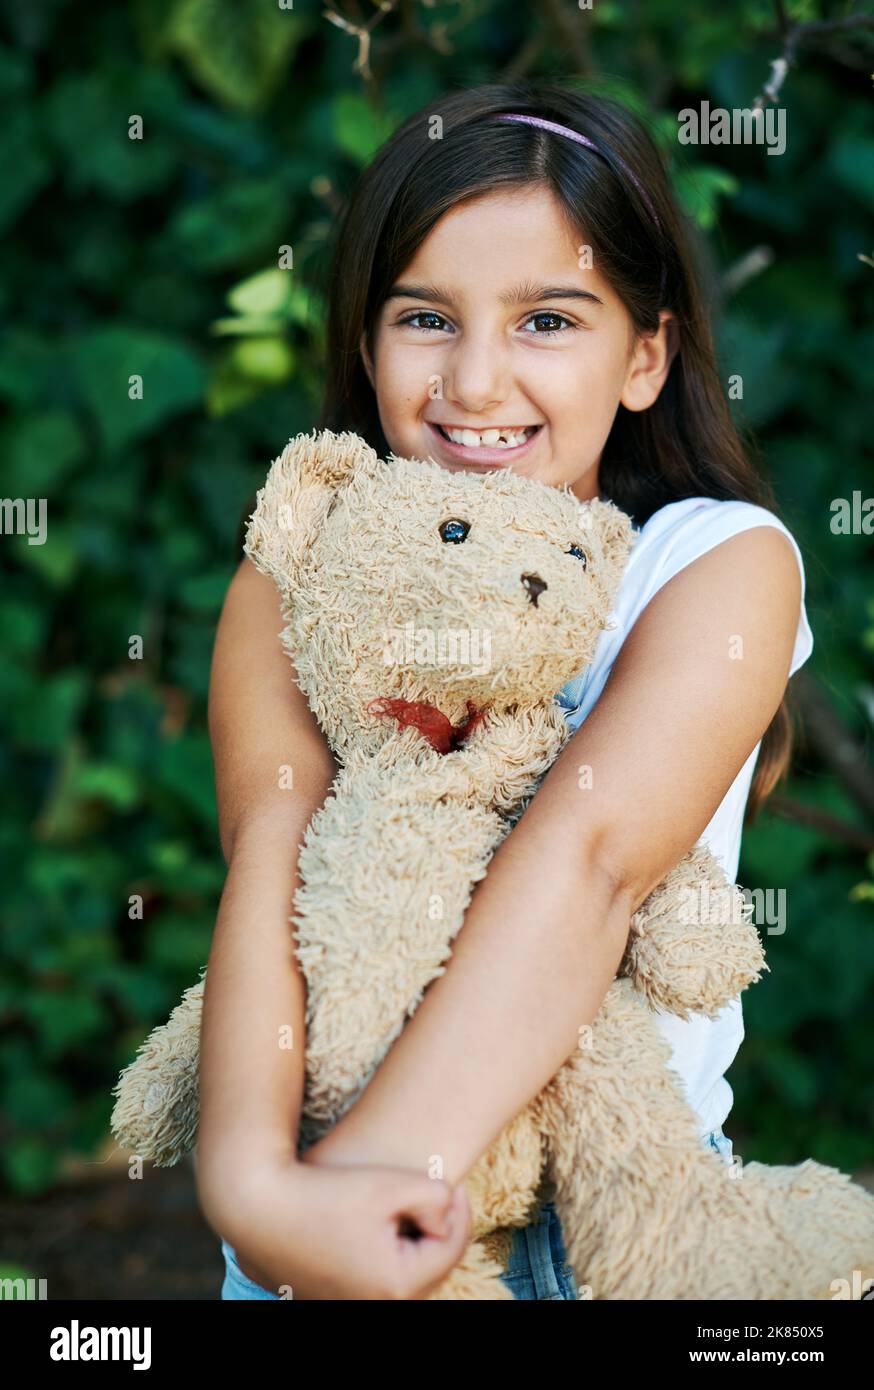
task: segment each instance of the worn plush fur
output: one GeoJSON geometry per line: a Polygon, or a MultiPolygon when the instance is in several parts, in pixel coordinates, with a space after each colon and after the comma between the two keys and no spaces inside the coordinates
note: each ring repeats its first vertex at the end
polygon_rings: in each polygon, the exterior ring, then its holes
{"type": "MultiPolygon", "coordinates": [[[[484,476],[448,472],[429,460],[381,459],[355,435],[323,433],[293,439],[271,469],[248,530],[246,552],[280,587],[286,625],[283,639],[307,698],[341,767],[327,799],[307,830],[299,861],[303,884],[294,902],[297,953],[307,980],[306,1088],[299,1149],[314,1143],[359,1096],[433,980],[443,972],[474,886],[570,735],[553,694],[593,658],[634,538],[628,519],[614,506],[502,472],[484,476]],[[432,703],[459,725],[471,700],[487,715],[458,747],[438,753],[419,732],[373,710],[371,702],[385,695],[432,703]],[[438,645],[453,632],[490,638],[488,655],[438,645]],[[443,541],[439,527],[450,518],[470,523],[462,542],[443,541]],[[530,575],[548,584],[532,602],[530,575]]],[[[809,1161],[792,1167],[732,1166],[704,1147],[653,1011],[714,1014],[767,968],[744,899],[705,846],[698,844],[648,897],[631,921],[626,955],[592,1027],[550,1083],[506,1128],[466,1178],[473,1219],[470,1245],[432,1298],[501,1300],[513,1297],[501,1280],[512,1228],[530,1221],[544,1181],[552,1182],[570,1264],[582,1291],[598,1299],[829,1299],[833,1280],[874,1277],[874,1199],[837,1170],[809,1161]]],[[[119,1078],[112,1128],[120,1144],[163,1167],[175,1163],[196,1142],[202,978],[119,1078]]]]}

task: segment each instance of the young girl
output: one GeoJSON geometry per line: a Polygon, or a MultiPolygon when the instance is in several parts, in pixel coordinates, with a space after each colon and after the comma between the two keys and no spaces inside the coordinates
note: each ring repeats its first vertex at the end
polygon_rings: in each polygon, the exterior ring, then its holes
{"type": "MultiPolygon", "coordinates": [[[[612,617],[591,666],[555,694],[575,732],[475,891],[450,962],[356,1104],[302,1162],[294,1153],[304,1082],[304,990],[289,929],[299,841],[325,797],[337,767],[279,645],[279,598],[246,559],[231,584],[217,634],[210,705],[222,842],[229,869],[211,953],[203,1028],[198,1188],[205,1215],[224,1240],[226,1297],[356,1298],[426,1298],[457,1260],[468,1237],[464,1177],[509,1119],[543,1087],[578,1043],[580,1025],[593,1020],[622,958],[631,914],[695,841],[703,837],[735,879],[745,806],[757,807],[787,765],[791,732],[782,702],[788,678],[811,653],[801,555],[744,455],[728,413],[699,290],[661,161],[643,127],[623,108],[578,88],[491,86],[455,94],[411,117],[384,146],[362,179],[343,222],[332,279],[324,427],[359,432],[380,454],[431,458],[449,471],[506,469],[621,506],[639,531],[612,617]],[[294,791],[278,790],[278,768],[292,764],[294,791]],[[293,1024],[294,1049],[276,1047],[279,1026],[293,1024]],[[432,1155],[442,1158],[442,1177],[430,1177],[432,1155]],[[591,768],[591,785],[581,791],[580,767],[591,768]]],[[[716,1018],[657,1016],[703,1140],[731,1163],[731,1144],[721,1131],[733,1099],[724,1074],[744,1037],[739,997],[716,1018]]],[[[505,1282],[520,1299],[571,1299],[577,1295],[547,1187],[535,1221],[514,1233],[505,1282]]]]}

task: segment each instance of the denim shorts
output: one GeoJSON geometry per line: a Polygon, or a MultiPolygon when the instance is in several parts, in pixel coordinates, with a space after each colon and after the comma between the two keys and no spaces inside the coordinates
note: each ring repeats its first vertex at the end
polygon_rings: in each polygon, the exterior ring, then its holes
{"type": "MultiPolygon", "coordinates": [[[[527,1226],[515,1229],[506,1270],[501,1278],[517,1300],[530,1301],[577,1300],[579,1295],[572,1268],[567,1261],[560,1223],[554,1202],[548,1200],[540,1206],[535,1220],[527,1226]]],[[[221,1244],[226,1270],[220,1296],[222,1300],[253,1300],[286,1301],[253,1281],[241,1270],[231,1246],[223,1239],[221,1244]]],[[[706,1136],[702,1142],[716,1151],[727,1164],[732,1164],[732,1141],[718,1128],[706,1136]]]]}

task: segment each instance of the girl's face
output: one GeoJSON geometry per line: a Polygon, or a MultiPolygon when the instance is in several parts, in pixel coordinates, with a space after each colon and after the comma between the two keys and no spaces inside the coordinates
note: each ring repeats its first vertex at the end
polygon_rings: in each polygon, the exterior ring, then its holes
{"type": "Polygon", "coordinates": [[[362,339],[362,356],[376,394],[381,424],[390,448],[400,457],[432,458],[447,469],[484,472],[504,468],[551,485],[569,484],[580,501],[598,495],[598,463],[619,404],[636,411],[653,404],[666,377],[673,350],[667,313],[656,334],[638,338],[624,304],[598,271],[597,258],[570,227],[559,202],[545,185],[528,185],[493,193],[459,204],[440,219],[392,288],[375,325],[373,358],[362,339]]]}

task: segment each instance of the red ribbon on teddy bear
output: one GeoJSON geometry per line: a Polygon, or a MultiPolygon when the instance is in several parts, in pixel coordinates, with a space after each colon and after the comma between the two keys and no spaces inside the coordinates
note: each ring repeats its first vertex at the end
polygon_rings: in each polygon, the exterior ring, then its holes
{"type": "Polygon", "coordinates": [[[371,713],[396,718],[401,727],[415,727],[437,752],[446,753],[458,748],[485,717],[485,711],[477,708],[473,701],[467,700],[467,717],[457,725],[453,725],[447,716],[431,703],[410,701],[403,698],[382,697],[370,702],[368,708],[371,713]]]}

